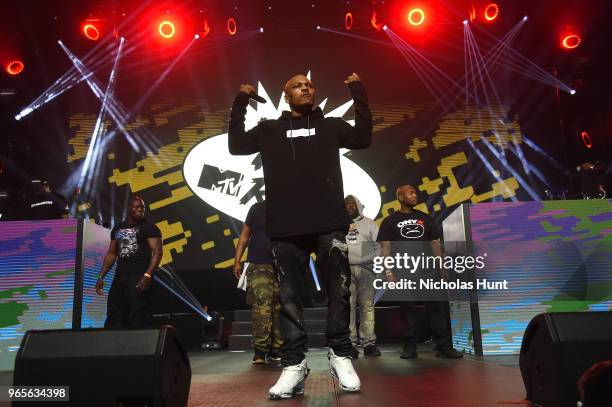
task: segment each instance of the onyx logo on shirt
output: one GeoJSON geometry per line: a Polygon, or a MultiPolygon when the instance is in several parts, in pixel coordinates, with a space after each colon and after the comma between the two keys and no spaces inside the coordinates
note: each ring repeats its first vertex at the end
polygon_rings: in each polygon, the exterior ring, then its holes
{"type": "Polygon", "coordinates": [[[119,244],[119,254],[120,258],[129,258],[136,254],[139,251],[138,238],[139,227],[135,227],[131,228],[122,229],[118,230],[116,234],[116,239],[119,244]]]}
{"type": "Polygon", "coordinates": [[[348,244],[352,244],[357,242],[359,232],[357,228],[353,222],[349,227],[349,230],[346,237],[346,241],[348,244]]]}
{"type": "Polygon", "coordinates": [[[397,226],[400,231],[400,233],[404,238],[411,239],[418,239],[424,235],[425,231],[424,221],[420,219],[407,219],[398,223],[397,226]]]}

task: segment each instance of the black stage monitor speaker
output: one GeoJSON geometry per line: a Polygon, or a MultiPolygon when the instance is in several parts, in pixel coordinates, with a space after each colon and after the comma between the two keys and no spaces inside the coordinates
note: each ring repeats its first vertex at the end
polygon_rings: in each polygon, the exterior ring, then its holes
{"type": "Polygon", "coordinates": [[[612,359],[612,312],[559,312],[540,314],[533,318],[526,329],[522,343],[519,363],[522,376],[526,388],[528,400],[546,407],[575,407],[579,398],[577,382],[581,375],[592,365],[601,361],[612,359]]]}
{"type": "Polygon", "coordinates": [[[15,360],[14,386],[69,386],[70,406],[146,406],[183,407],[187,405],[191,378],[191,372],[189,360],[172,327],[166,326],[157,329],[114,330],[91,329],[87,330],[65,330],[27,331],[15,360]]]}

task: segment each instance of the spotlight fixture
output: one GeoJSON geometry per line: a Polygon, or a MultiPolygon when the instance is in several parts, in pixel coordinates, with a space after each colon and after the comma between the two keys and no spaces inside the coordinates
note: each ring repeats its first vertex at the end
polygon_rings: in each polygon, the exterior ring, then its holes
{"type": "Polygon", "coordinates": [[[160,23],[158,27],[158,31],[162,38],[166,39],[170,39],[171,38],[175,35],[176,31],[176,29],[174,23],[168,20],[165,20],[160,23]]]}
{"type": "Polygon", "coordinates": [[[232,17],[228,19],[227,22],[226,26],[228,34],[233,36],[234,35],[237,33],[237,25],[236,20],[232,17]]]}
{"type": "Polygon", "coordinates": [[[202,25],[202,30],[200,33],[200,37],[203,38],[207,37],[210,32],[211,29],[207,19],[204,19],[202,25]]]}
{"type": "Polygon", "coordinates": [[[495,3],[489,3],[484,9],[483,14],[484,20],[487,22],[492,22],[497,19],[497,18],[499,14],[500,10],[499,6],[495,3]]]}
{"type": "Polygon", "coordinates": [[[352,13],[348,12],[345,15],[344,24],[345,22],[345,29],[348,31],[350,31],[353,25],[353,17],[352,13]]]}
{"type": "Polygon", "coordinates": [[[412,8],[408,13],[408,22],[413,26],[420,26],[425,20],[425,15],[424,11],[420,8],[412,8]]]}
{"type": "Polygon", "coordinates": [[[98,27],[92,22],[87,22],[83,25],[82,30],[82,32],[85,37],[90,40],[95,41],[99,39],[100,37],[100,31],[98,27]]]}
{"type": "Polygon", "coordinates": [[[371,16],[370,21],[373,28],[379,31],[380,31],[383,25],[378,19],[377,15],[376,10],[373,10],[371,16]]]}
{"type": "Polygon", "coordinates": [[[592,141],[587,131],[582,131],[581,134],[581,138],[585,147],[590,148],[588,149],[592,148],[592,141]]]}
{"type": "Polygon", "coordinates": [[[568,33],[570,34],[563,35],[561,41],[561,46],[566,49],[569,50],[577,48],[581,43],[582,41],[581,36],[576,33],[568,33]]]}
{"type": "Polygon", "coordinates": [[[477,14],[476,10],[474,6],[472,6],[469,12],[469,21],[474,22],[476,19],[477,14]]]}
{"type": "Polygon", "coordinates": [[[24,63],[20,60],[13,60],[8,63],[5,68],[6,72],[10,75],[14,76],[18,75],[23,72],[24,68],[24,63]]]}

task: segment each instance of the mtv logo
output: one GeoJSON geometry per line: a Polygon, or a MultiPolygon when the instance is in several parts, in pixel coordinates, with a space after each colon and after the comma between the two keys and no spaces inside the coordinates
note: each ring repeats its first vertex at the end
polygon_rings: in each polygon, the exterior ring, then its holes
{"type": "Polygon", "coordinates": [[[234,196],[238,195],[243,178],[243,174],[229,170],[222,170],[218,167],[205,164],[202,170],[198,183],[198,187],[207,189],[224,194],[234,196]]]}

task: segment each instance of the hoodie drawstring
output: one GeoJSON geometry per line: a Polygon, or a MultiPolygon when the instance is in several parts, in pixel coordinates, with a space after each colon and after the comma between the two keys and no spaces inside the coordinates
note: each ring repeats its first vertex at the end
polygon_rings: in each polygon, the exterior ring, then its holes
{"type": "MultiPolygon", "coordinates": [[[[295,154],[296,154],[294,145],[293,140],[292,132],[293,130],[292,122],[292,118],[293,117],[289,116],[290,128],[290,142],[292,150],[292,160],[295,160],[295,154]]],[[[307,117],[307,122],[308,140],[308,144],[310,141],[311,134],[310,131],[309,122],[310,114],[308,114],[307,117]]]]}
{"type": "Polygon", "coordinates": [[[295,160],[295,149],[293,141],[292,131],[293,129],[291,116],[289,117],[290,125],[290,142],[292,150],[293,157],[292,160],[295,160]]]}

